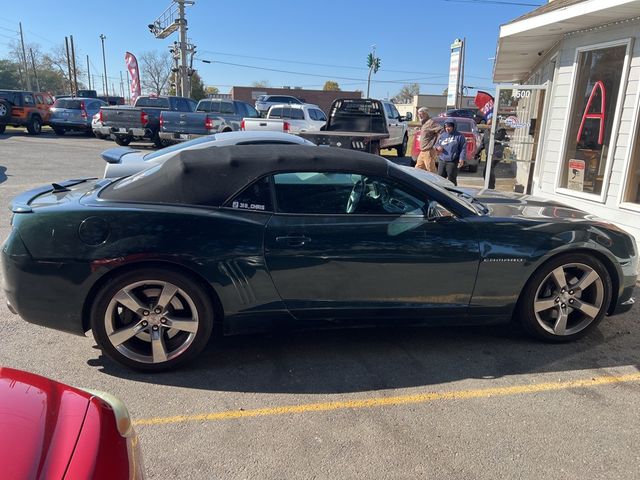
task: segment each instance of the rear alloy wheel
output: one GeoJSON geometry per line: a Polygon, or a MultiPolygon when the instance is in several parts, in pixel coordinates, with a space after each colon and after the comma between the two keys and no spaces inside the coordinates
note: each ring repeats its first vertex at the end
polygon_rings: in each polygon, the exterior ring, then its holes
{"type": "Polygon", "coordinates": [[[36,115],[34,115],[30,120],[27,125],[27,130],[29,134],[34,135],[38,135],[41,133],[42,125],[40,117],[36,115]]]}
{"type": "Polygon", "coordinates": [[[406,155],[408,144],[408,135],[405,134],[402,144],[400,146],[396,147],[397,155],[400,159],[406,155]]]}
{"type": "Polygon", "coordinates": [[[131,143],[132,139],[131,137],[121,136],[115,136],[115,143],[121,146],[127,146],[131,143]]]}
{"type": "Polygon", "coordinates": [[[128,367],[143,371],[159,371],[169,369],[192,360],[204,349],[211,335],[213,324],[213,311],[211,303],[200,285],[187,276],[169,270],[155,269],[142,269],[123,274],[112,281],[99,292],[92,308],[91,325],[94,337],[100,348],[112,359],[128,367]]]}
{"type": "Polygon", "coordinates": [[[0,120],[4,120],[9,121],[9,120],[11,116],[11,105],[8,101],[4,100],[0,100],[0,120]]]}
{"type": "Polygon", "coordinates": [[[611,279],[605,267],[596,259],[584,254],[567,254],[550,261],[535,273],[525,288],[520,301],[519,312],[521,322],[527,332],[544,340],[556,342],[569,341],[583,336],[604,318],[611,299],[612,291],[611,279]]]}
{"type": "Polygon", "coordinates": [[[63,136],[65,133],[65,129],[61,128],[58,128],[54,127],[53,129],[55,134],[59,136],[63,136]]]}

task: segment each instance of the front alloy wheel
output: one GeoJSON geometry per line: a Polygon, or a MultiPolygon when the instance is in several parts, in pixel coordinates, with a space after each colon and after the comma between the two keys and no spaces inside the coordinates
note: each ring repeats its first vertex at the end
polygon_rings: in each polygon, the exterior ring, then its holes
{"type": "Polygon", "coordinates": [[[118,362],[136,369],[148,371],[164,370],[193,359],[206,345],[212,331],[213,315],[211,305],[201,287],[191,279],[175,272],[154,269],[127,273],[108,285],[98,296],[92,315],[92,327],[95,339],[104,352],[118,362]]]}
{"type": "Polygon", "coordinates": [[[525,307],[521,314],[524,327],[531,333],[543,339],[554,341],[568,341],[585,334],[602,320],[610,303],[612,287],[608,272],[598,260],[582,254],[566,255],[547,265],[535,274],[525,291],[522,303],[525,307]]]}

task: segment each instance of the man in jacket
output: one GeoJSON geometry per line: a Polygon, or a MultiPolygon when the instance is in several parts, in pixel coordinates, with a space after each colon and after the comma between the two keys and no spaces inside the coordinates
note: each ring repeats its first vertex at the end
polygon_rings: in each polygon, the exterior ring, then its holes
{"type": "Polygon", "coordinates": [[[458,132],[453,121],[444,122],[445,130],[438,138],[435,148],[439,155],[438,166],[438,174],[457,185],[457,178],[458,168],[462,167],[466,158],[466,140],[463,134],[458,132]]]}
{"type": "Polygon", "coordinates": [[[418,134],[420,135],[420,152],[417,159],[415,167],[424,170],[435,173],[436,171],[436,162],[437,154],[434,149],[439,134],[442,130],[441,126],[430,118],[427,108],[421,107],[418,111],[418,116],[422,124],[418,134]]]}

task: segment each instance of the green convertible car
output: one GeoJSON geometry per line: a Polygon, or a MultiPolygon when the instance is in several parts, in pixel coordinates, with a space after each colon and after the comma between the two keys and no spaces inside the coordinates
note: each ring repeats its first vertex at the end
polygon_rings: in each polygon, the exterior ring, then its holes
{"type": "Polygon", "coordinates": [[[192,360],[206,346],[216,323],[226,335],[281,325],[292,327],[429,324],[484,324],[518,321],[528,333],[547,341],[573,340],[593,329],[603,317],[631,309],[638,262],[634,239],[619,228],[579,210],[521,195],[484,192],[476,196],[430,180],[426,173],[393,164],[381,157],[342,149],[291,145],[258,145],[182,151],[164,163],[122,179],[78,179],[47,185],[20,195],[12,202],[12,230],[1,251],[8,307],[29,322],[81,335],[90,329],[101,349],[116,361],[139,370],[158,371],[192,360]]]}

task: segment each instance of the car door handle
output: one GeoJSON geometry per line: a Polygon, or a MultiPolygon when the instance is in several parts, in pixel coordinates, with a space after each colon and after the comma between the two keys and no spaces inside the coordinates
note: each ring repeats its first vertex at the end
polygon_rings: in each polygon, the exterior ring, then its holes
{"type": "Polygon", "coordinates": [[[276,237],[276,242],[281,243],[285,243],[289,246],[294,247],[299,247],[303,246],[311,241],[311,238],[303,235],[292,235],[290,236],[280,236],[276,237]]]}

